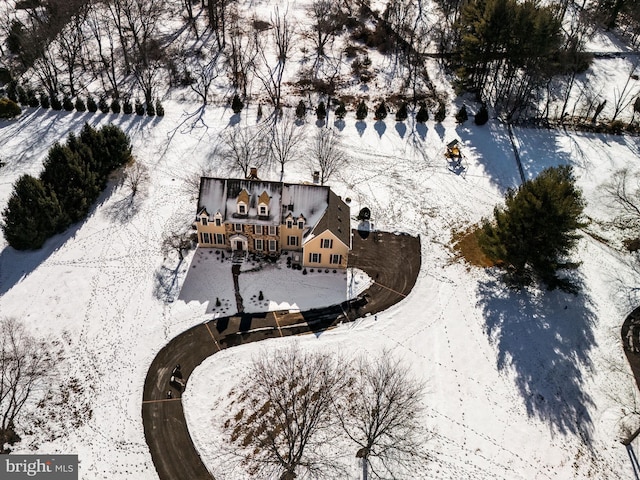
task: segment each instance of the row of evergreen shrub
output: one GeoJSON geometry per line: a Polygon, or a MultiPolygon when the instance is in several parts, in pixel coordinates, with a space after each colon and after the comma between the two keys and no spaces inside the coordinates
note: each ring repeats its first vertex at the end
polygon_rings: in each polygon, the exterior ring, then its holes
{"type": "Polygon", "coordinates": [[[130,99],[121,100],[117,98],[109,100],[102,95],[97,101],[90,95],[86,98],[86,102],[79,96],[74,100],[67,95],[63,96],[62,100],[57,96],[50,96],[43,93],[37,94],[34,90],[30,89],[25,90],[22,86],[17,85],[13,82],[8,85],[7,92],[7,97],[14,102],[18,103],[23,106],[40,107],[47,109],[84,112],[87,111],[94,113],[99,110],[103,113],[126,114],[132,114],[154,116],[164,116],[164,108],[159,100],[148,104],[144,104],[138,99],[132,104],[130,99]]]}
{"type": "Polygon", "coordinates": [[[79,135],[69,134],[66,144],[57,143],[49,150],[39,179],[25,174],[17,180],[7,206],[2,213],[3,221],[2,228],[5,238],[10,245],[18,250],[37,249],[52,235],[63,232],[71,225],[86,217],[92,205],[106,186],[109,175],[116,169],[131,161],[131,145],[128,137],[118,126],[108,125],[98,130],[85,123],[79,135]]]}

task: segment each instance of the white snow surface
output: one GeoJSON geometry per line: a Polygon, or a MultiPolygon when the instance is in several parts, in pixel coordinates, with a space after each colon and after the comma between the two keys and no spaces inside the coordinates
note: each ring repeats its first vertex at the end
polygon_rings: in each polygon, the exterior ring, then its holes
{"type": "MultiPolygon", "coordinates": [[[[620,325],[639,300],[631,287],[639,281],[630,259],[585,234],[576,252],[583,289],[578,296],[552,292],[506,290],[492,272],[470,267],[455,259],[450,247],[451,231],[477,222],[501,202],[506,189],[519,185],[519,174],[505,127],[497,123],[456,125],[450,118],[441,125],[386,122],[355,122],[352,114],[339,126],[350,157],[350,165],[328,183],[341,197],[350,197],[353,216],[364,206],[370,207],[376,228],[421,235],[422,266],[416,286],[405,300],[381,314],[320,334],[242,346],[216,354],[193,373],[183,401],[191,435],[209,469],[221,472],[215,458],[224,398],[253,354],[296,340],[305,348],[371,355],[389,348],[409,363],[415,375],[427,381],[425,425],[434,433],[427,446],[433,460],[415,478],[602,479],[629,478],[633,472],[620,438],[621,406],[610,397],[612,392],[635,388],[620,343],[620,325]],[[464,155],[463,170],[451,169],[443,155],[445,143],[460,138],[464,155]]],[[[229,263],[215,260],[216,252],[192,251],[180,265],[176,257],[163,258],[161,235],[177,225],[189,225],[196,215],[196,193],[186,179],[206,164],[217,177],[229,173],[212,155],[220,132],[230,126],[231,111],[211,107],[193,129],[184,114],[197,106],[166,101],[166,118],[55,112],[29,109],[16,121],[0,123],[0,146],[9,163],[0,170],[0,210],[6,205],[14,181],[24,173],[38,175],[48,148],[85,123],[117,123],[131,136],[136,160],[149,167],[150,182],[128,211],[127,189],[114,181],[85,221],[51,240],[38,252],[16,252],[0,239],[0,315],[21,318],[34,334],[59,336],[66,330],[72,342],[70,356],[60,370],[91,384],[92,417],[51,443],[27,434],[15,452],[78,453],[82,479],[157,479],[144,437],[141,418],[142,389],[147,369],[160,349],[173,337],[197,323],[233,312],[235,307],[229,263]]],[[[600,187],[620,167],[638,170],[639,138],[515,128],[526,176],[531,178],[549,165],[572,164],[588,203],[587,213],[594,218],[607,219],[600,187]]],[[[306,308],[311,275],[300,283],[300,273],[271,267],[258,274],[243,272],[239,277],[246,302],[261,289],[270,308],[306,308]]],[[[341,274],[315,274],[339,295],[351,284],[364,289],[369,280],[357,272],[352,283],[341,274]]],[[[287,164],[285,182],[309,181],[307,167],[300,161],[287,164]]],[[[242,123],[255,123],[255,110],[242,111],[242,123]]],[[[278,179],[279,171],[264,171],[261,178],[278,179]]],[[[309,139],[318,125],[304,124],[309,139]]],[[[325,299],[325,289],[315,300],[325,299]]]]}

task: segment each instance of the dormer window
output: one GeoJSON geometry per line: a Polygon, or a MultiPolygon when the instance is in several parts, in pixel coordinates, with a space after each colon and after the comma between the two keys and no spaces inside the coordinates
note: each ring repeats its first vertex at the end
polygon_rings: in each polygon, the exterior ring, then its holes
{"type": "Polygon", "coordinates": [[[293,228],[293,220],[291,219],[287,219],[286,222],[286,227],[289,229],[293,228]]]}
{"type": "Polygon", "coordinates": [[[201,220],[202,226],[206,226],[208,225],[208,221],[207,217],[203,217],[205,216],[201,217],[201,220]]]}
{"type": "Polygon", "coordinates": [[[258,212],[259,215],[262,216],[267,216],[268,214],[268,210],[267,206],[263,205],[259,205],[258,212]]]}
{"type": "Polygon", "coordinates": [[[218,211],[214,217],[215,226],[217,226],[218,227],[222,225],[222,216],[220,212],[218,211]]]}
{"type": "Polygon", "coordinates": [[[298,228],[300,229],[304,229],[305,222],[303,221],[305,220],[299,219],[297,223],[298,228]]]}
{"type": "Polygon", "coordinates": [[[237,208],[237,210],[238,214],[242,215],[246,215],[247,213],[247,208],[246,204],[242,203],[238,203],[237,208]]]}

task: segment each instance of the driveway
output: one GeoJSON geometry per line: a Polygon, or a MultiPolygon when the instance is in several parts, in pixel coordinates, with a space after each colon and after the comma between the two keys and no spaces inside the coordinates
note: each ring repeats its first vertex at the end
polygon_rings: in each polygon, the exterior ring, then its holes
{"type": "Polygon", "coordinates": [[[365,239],[355,230],[349,266],[364,270],[374,281],[362,299],[328,307],[302,312],[270,312],[251,314],[242,314],[221,318],[193,327],[174,338],[157,354],[148,371],[143,391],[142,414],[145,436],[160,480],[213,480],[212,476],[202,462],[192,442],[185,420],[179,391],[169,385],[169,378],[174,367],[180,363],[183,378],[187,383],[191,373],[204,360],[222,349],[270,338],[308,333],[327,329],[345,321],[352,321],[365,315],[380,312],[399,302],[409,294],[416,281],[421,262],[419,237],[385,232],[372,232],[365,239]],[[167,398],[168,391],[172,391],[172,398],[167,398]]]}

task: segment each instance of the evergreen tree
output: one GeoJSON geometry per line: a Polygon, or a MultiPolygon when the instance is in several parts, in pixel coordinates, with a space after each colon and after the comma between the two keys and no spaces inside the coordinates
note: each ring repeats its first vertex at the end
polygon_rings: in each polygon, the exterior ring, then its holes
{"type": "Polygon", "coordinates": [[[434,117],[434,120],[439,123],[441,123],[446,117],[446,108],[444,103],[440,101],[439,106],[439,107],[434,117]]]}
{"type": "Polygon", "coordinates": [[[75,103],[75,108],[77,112],[84,112],[86,111],[86,107],[85,103],[82,99],[81,97],[77,97],[75,103]]]}
{"type": "Polygon", "coordinates": [[[18,103],[18,99],[17,84],[15,80],[12,80],[8,83],[7,88],[7,96],[9,99],[15,103],[18,103]]]}
{"type": "Polygon", "coordinates": [[[103,146],[98,148],[105,149],[101,152],[97,152],[94,148],[91,149],[95,158],[99,153],[103,153],[99,163],[102,165],[102,170],[108,174],[131,161],[132,157],[132,148],[130,140],[126,133],[122,129],[112,124],[102,126],[98,133],[103,142],[103,146]]]}
{"type": "Polygon", "coordinates": [[[346,109],[344,102],[340,101],[339,105],[338,106],[335,111],[335,114],[338,119],[343,120],[345,117],[347,112],[346,109]]]}
{"type": "Polygon", "coordinates": [[[152,103],[147,103],[146,106],[146,112],[148,116],[155,116],[155,111],[154,104],[152,103]]]}
{"type": "Polygon", "coordinates": [[[241,100],[237,93],[233,97],[231,106],[234,113],[235,114],[239,114],[242,110],[244,108],[244,104],[241,100]]]}
{"type": "Polygon", "coordinates": [[[56,144],[49,150],[47,158],[44,163],[44,168],[40,177],[42,181],[56,196],[64,213],[64,220],[58,226],[61,231],[86,216],[92,203],[97,199],[100,191],[96,174],[91,167],[92,160],[88,158],[83,158],[79,153],[72,150],[66,145],[56,144]]]}
{"type": "Polygon", "coordinates": [[[159,99],[157,99],[156,102],[156,115],[160,117],[163,117],[165,113],[164,108],[159,99]]]}
{"type": "Polygon", "coordinates": [[[93,113],[97,112],[98,108],[98,106],[94,99],[90,94],[87,99],[87,110],[92,113],[93,113]]]}
{"type": "Polygon", "coordinates": [[[458,124],[461,124],[467,121],[468,117],[468,113],[465,105],[463,105],[460,110],[456,113],[455,117],[458,124]]]}
{"type": "Polygon", "coordinates": [[[382,101],[376,109],[375,111],[375,115],[374,119],[377,120],[383,120],[387,117],[388,111],[386,105],[384,101],[382,101]]]}
{"type": "Polygon", "coordinates": [[[261,104],[258,105],[257,114],[257,119],[259,120],[261,119],[263,115],[262,106],[261,104]]]}
{"type": "Polygon", "coordinates": [[[363,99],[361,101],[358,105],[356,111],[356,116],[357,120],[363,120],[367,117],[368,113],[368,109],[363,99]]]}
{"type": "Polygon", "coordinates": [[[488,111],[486,106],[487,105],[483,103],[479,111],[475,114],[474,121],[476,125],[482,125],[486,124],[489,118],[488,115],[488,111]]]}
{"type": "Polygon", "coordinates": [[[12,194],[2,214],[3,220],[2,229],[6,240],[12,247],[19,250],[34,249],[40,248],[44,243],[46,239],[53,235],[56,231],[61,213],[61,209],[55,196],[49,193],[40,180],[28,175],[24,175],[16,181],[12,194]]]}
{"type": "Polygon", "coordinates": [[[424,123],[429,120],[429,116],[428,111],[425,104],[421,103],[418,111],[416,115],[416,122],[420,123],[424,123]]]}
{"type": "Polygon", "coordinates": [[[408,116],[407,107],[406,103],[402,102],[396,113],[395,117],[396,121],[402,121],[406,120],[408,116]]]}
{"type": "Polygon", "coordinates": [[[123,104],[123,112],[128,115],[129,115],[133,113],[133,107],[130,101],[130,99],[126,98],[123,104]]]}
{"type": "Polygon", "coordinates": [[[30,107],[34,108],[39,106],[40,102],[36,94],[33,90],[29,90],[28,93],[28,103],[30,107]]]}
{"type": "Polygon", "coordinates": [[[110,107],[104,96],[101,96],[98,102],[98,107],[102,113],[106,114],[110,112],[110,107]]]}
{"type": "Polygon", "coordinates": [[[320,101],[316,109],[316,115],[317,119],[323,121],[326,117],[327,113],[325,103],[322,101],[320,101]]]}
{"type": "Polygon", "coordinates": [[[526,286],[536,280],[541,281],[550,289],[559,288],[570,291],[575,291],[575,286],[569,280],[558,277],[559,270],[574,269],[578,266],[567,259],[579,237],[575,231],[584,226],[581,219],[584,206],[584,201],[580,189],[575,186],[575,181],[570,165],[545,169],[536,179],[525,183],[517,189],[511,189],[506,193],[505,208],[495,207],[493,221],[484,220],[479,236],[479,244],[484,253],[505,271],[505,278],[509,284],[518,287],[526,286]]]}
{"type": "Polygon", "coordinates": [[[303,101],[304,100],[300,100],[296,108],[295,113],[297,119],[302,120],[303,120],[306,115],[306,107],[303,101]]]}
{"type": "Polygon", "coordinates": [[[27,106],[29,102],[28,101],[28,96],[26,90],[21,86],[17,86],[17,94],[19,102],[22,106],[27,106]]]}
{"type": "Polygon", "coordinates": [[[115,114],[119,114],[121,111],[121,105],[118,99],[119,98],[114,98],[111,103],[111,111],[115,114]]]}
{"type": "Polygon", "coordinates": [[[50,107],[50,101],[48,95],[41,93],[40,96],[40,106],[44,109],[49,109],[50,107]]]}
{"type": "Polygon", "coordinates": [[[142,116],[143,114],[144,116],[144,107],[142,103],[141,103],[139,99],[136,99],[135,104],[135,109],[136,115],[142,116]]]}
{"type": "Polygon", "coordinates": [[[51,97],[50,96],[51,104],[51,108],[56,111],[58,111],[62,110],[62,103],[59,98],[55,95],[51,97]]]}
{"type": "Polygon", "coordinates": [[[69,112],[74,110],[74,105],[70,97],[66,95],[63,98],[63,106],[64,110],[69,112]]]}

